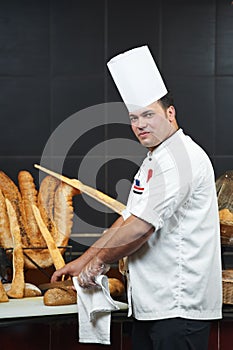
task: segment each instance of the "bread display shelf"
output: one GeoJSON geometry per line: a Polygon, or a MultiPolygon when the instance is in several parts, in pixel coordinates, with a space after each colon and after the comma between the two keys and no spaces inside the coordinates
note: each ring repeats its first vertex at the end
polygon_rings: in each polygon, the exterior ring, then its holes
{"type": "MultiPolygon", "coordinates": [[[[9,302],[3,303],[0,304],[0,319],[11,318],[34,317],[40,317],[52,315],[71,314],[78,312],[78,305],[76,304],[71,305],[55,306],[45,306],[43,302],[43,297],[31,297],[33,298],[14,299],[10,299],[9,302]]],[[[129,307],[126,303],[115,301],[118,306],[121,310],[125,310],[129,307]]]]}

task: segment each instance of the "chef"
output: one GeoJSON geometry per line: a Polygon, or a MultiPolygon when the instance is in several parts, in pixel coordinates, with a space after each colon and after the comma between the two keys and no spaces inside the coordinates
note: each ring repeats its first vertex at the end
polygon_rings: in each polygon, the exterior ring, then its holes
{"type": "Polygon", "coordinates": [[[211,320],[221,318],[222,299],[220,239],[217,201],[213,168],[207,154],[188,136],[178,126],[174,104],[172,97],[168,92],[148,47],[142,46],[118,55],[108,62],[108,68],[128,110],[132,129],[139,142],[148,149],[148,153],[134,179],[127,203],[127,207],[120,218],[103,234],[101,238],[80,257],[54,273],[52,282],[59,280],[62,275],[78,276],[79,284],[85,288],[95,288],[95,276],[106,273],[110,264],[128,255],[128,292],[129,314],[134,320],[132,339],[134,350],[206,350],[208,346],[208,339],[211,320]]]}

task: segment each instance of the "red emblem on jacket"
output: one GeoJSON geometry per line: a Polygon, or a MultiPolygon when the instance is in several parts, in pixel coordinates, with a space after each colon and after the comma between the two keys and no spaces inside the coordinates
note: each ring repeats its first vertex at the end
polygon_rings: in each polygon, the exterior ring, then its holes
{"type": "Polygon", "coordinates": [[[148,171],[147,178],[147,182],[146,180],[147,184],[151,178],[153,174],[153,170],[151,169],[150,169],[148,171]]]}

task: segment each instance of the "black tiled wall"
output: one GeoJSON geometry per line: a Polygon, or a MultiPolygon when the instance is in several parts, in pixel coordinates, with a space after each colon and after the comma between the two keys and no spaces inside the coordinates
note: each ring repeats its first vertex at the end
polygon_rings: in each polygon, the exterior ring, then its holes
{"type": "MultiPolygon", "coordinates": [[[[32,173],[38,186],[39,182],[38,171],[33,168],[33,163],[40,163],[42,153],[47,142],[58,126],[75,113],[80,124],[76,123],[77,132],[85,118],[87,136],[80,138],[67,153],[62,172],[70,177],[77,177],[80,164],[84,159],[90,161],[91,169],[81,180],[95,187],[97,183],[89,183],[93,178],[98,180],[98,188],[112,195],[116,195],[118,184],[123,194],[118,197],[122,201],[126,200],[131,178],[135,170],[135,164],[139,164],[145,152],[139,150],[136,157],[132,153],[132,162],[125,163],[123,158],[115,155],[118,159],[116,164],[105,140],[109,141],[118,138],[122,146],[127,139],[132,141],[129,129],[114,125],[106,107],[100,117],[103,127],[94,128],[93,123],[99,116],[92,107],[99,104],[121,101],[119,94],[106,68],[106,61],[116,54],[134,47],[148,44],[159,66],[168,87],[174,94],[179,125],[205,149],[211,158],[217,177],[227,170],[233,168],[233,144],[232,139],[233,119],[233,7],[230,0],[147,0],[143,1],[135,0],[44,0],[40,1],[34,0],[0,0],[0,131],[0,168],[4,171],[16,182],[18,170],[27,169],[32,173]],[[84,116],[78,112],[87,109],[88,113],[84,116]],[[91,174],[96,166],[97,174],[91,174]],[[127,170],[122,173],[122,167],[127,170]],[[102,148],[97,148],[103,143],[102,148]]],[[[77,197],[75,203],[80,214],[75,229],[87,232],[97,231],[110,224],[114,217],[104,207],[89,208],[84,205],[81,198],[77,197]]],[[[50,151],[46,153],[46,165],[56,170],[60,170],[55,161],[62,159],[62,151],[57,149],[57,143],[51,142],[50,151]]],[[[62,131],[59,135],[60,147],[68,134],[62,131]]],[[[116,114],[115,123],[122,124],[122,118],[116,114]]],[[[127,160],[131,156],[127,153],[127,160]]]]}

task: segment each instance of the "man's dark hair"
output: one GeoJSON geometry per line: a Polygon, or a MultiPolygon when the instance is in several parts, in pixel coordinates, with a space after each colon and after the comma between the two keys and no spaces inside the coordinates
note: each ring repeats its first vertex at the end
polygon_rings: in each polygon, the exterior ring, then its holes
{"type": "Polygon", "coordinates": [[[169,106],[173,105],[174,107],[174,100],[172,95],[171,92],[168,92],[167,94],[158,100],[158,101],[164,110],[166,110],[169,106]]]}

